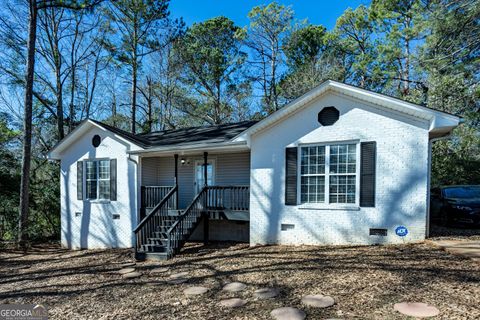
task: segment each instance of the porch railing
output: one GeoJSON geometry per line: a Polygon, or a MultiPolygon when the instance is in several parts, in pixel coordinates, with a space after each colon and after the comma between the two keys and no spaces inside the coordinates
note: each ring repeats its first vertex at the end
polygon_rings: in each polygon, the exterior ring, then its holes
{"type": "Polygon", "coordinates": [[[141,189],[141,201],[142,207],[147,208],[152,208],[156,206],[169,192],[173,187],[174,186],[142,186],[141,189]]]}
{"type": "Polygon", "coordinates": [[[207,199],[207,205],[208,209],[213,210],[234,210],[245,211],[249,210],[249,186],[208,186],[207,199]]]}
{"type": "Polygon", "coordinates": [[[178,219],[170,228],[167,232],[167,251],[169,255],[172,255],[179,252],[181,248],[200,221],[202,216],[205,212],[205,202],[207,198],[208,191],[208,187],[204,187],[197,195],[188,207],[178,219]]]}
{"type": "Polygon", "coordinates": [[[147,239],[151,237],[153,233],[157,231],[158,226],[165,225],[166,220],[170,219],[169,214],[169,210],[176,208],[176,194],[178,191],[178,187],[174,185],[170,190],[159,202],[151,211],[145,218],[144,217],[134,230],[136,237],[136,251],[140,250],[143,244],[147,244],[147,239]]]}

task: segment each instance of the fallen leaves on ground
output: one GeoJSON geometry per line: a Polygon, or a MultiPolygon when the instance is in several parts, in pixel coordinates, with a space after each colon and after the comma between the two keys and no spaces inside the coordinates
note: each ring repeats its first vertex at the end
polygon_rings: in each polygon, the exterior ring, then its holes
{"type": "Polygon", "coordinates": [[[308,319],[342,318],[347,319],[406,319],[392,308],[395,303],[406,301],[425,302],[440,309],[439,319],[480,319],[480,264],[470,259],[452,255],[428,244],[418,244],[387,246],[297,247],[281,246],[250,247],[244,244],[212,244],[206,247],[200,244],[189,243],[178,256],[168,261],[136,263],[135,269],[143,274],[139,279],[125,279],[118,272],[124,264],[133,261],[131,250],[93,250],[69,251],[54,245],[35,246],[26,254],[12,250],[4,250],[0,255],[0,303],[39,303],[47,306],[51,319],[271,319],[270,312],[279,307],[295,307],[305,311],[308,319]],[[335,299],[335,306],[323,309],[317,309],[301,305],[302,296],[316,294],[328,295],[335,299]],[[262,300],[254,297],[254,291],[264,287],[280,288],[280,294],[273,299],[262,300]],[[231,309],[219,306],[219,300],[236,297],[247,300],[246,306],[231,309]],[[247,284],[247,290],[233,293],[220,290],[226,283],[234,281],[247,284]],[[188,297],[182,291],[191,286],[203,286],[210,289],[203,295],[188,297]],[[187,271],[188,282],[181,284],[167,284],[168,276],[187,271]],[[149,273],[153,268],[169,267],[166,273],[149,273]]]}

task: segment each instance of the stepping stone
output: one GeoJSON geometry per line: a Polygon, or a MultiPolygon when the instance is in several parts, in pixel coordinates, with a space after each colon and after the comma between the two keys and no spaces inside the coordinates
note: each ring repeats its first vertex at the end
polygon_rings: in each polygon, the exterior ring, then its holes
{"type": "Polygon", "coordinates": [[[159,273],[165,273],[169,271],[169,268],[167,267],[158,267],[160,268],[155,268],[150,271],[150,273],[156,274],[159,273]]]}
{"type": "Polygon", "coordinates": [[[135,268],[124,268],[118,271],[118,273],[122,275],[134,272],[135,270],[135,268]]]}
{"type": "Polygon", "coordinates": [[[243,290],[246,289],[247,286],[243,283],[239,282],[232,282],[227,284],[223,287],[224,292],[225,291],[234,292],[238,292],[243,290]]]}
{"type": "Polygon", "coordinates": [[[317,295],[307,295],[302,298],[302,303],[307,306],[319,308],[326,308],[332,306],[335,302],[333,298],[329,296],[317,295]]]}
{"type": "Polygon", "coordinates": [[[166,282],[170,284],[180,284],[184,283],[188,281],[188,279],[184,278],[170,278],[172,279],[167,279],[166,282]]]}
{"type": "Polygon", "coordinates": [[[169,277],[166,279],[167,283],[172,284],[179,284],[187,282],[188,280],[189,279],[185,277],[189,274],[186,272],[180,272],[182,273],[173,274],[169,277]]]}
{"type": "Polygon", "coordinates": [[[205,293],[209,290],[208,288],[199,286],[194,286],[196,287],[191,287],[184,290],[184,294],[188,296],[201,295],[205,293]]]}
{"type": "Polygon", "coordinates": [[[181,278],[186,278],[184,277],[188,276],[188,272],[181,272],[179,273],[178,273],[170,275],[169,279],[170,277],[170,279],[181,278]]]}
{"type": "Polygon", "coordinates": [[[278,295],[279,294],[279,290],[276,288],[262,288],[260,289],[259,289],[254,292],[254,296],[260,299],[269,299],[274,297],[278,295]]]}
{"type": "Polygon", "coordinates": [[[306,318],[306,316],[305,312],[296,308],[290,307],[282,307],[284,308],[279,308],[275,309],[270,313],[273,318],[277,320],[302,320],[306,318]]]}
{"type": "Polygon", "coordinates": [[[248,301],[238,298],[232,298],[230,299],[225,299],[220,301],[219,303],[220,305],[225,307],[234,308],[244,306],[247,302],[248,301]]]}
{"type": "Polygon", "coordinates": [[[120,268],[125,268],[132,267],[136,266],[136,263],[135,262],[129,262],[131,263],[126,263],[119,265],[122,267],[120,268]]]}
{"type": "Polygon", "coordinates": [[[408,316],[421,318],[424,317],[433,317],[439,314],[440,312],[436,307],[423,303],[419,303],[415,302],[411,303],[407,302],[399,303],[394,305],[394,310],[395,310],[403,314],[408,316]]]}
{"type": "Polygon", "coordinates": [[[130,273],[124,274],[123,277],[127,279],[140,277],[142,274],[139,272],[132,272],[130,273]]]}

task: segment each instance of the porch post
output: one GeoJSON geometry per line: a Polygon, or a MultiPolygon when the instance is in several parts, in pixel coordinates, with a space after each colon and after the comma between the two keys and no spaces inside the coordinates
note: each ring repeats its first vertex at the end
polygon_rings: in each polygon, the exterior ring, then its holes
{"type": "MultiPolygon", "coordinates": [[[[203,213],[204,219],[204,245],[207,245],[209,241],[209,222],[208,201],[208,191],[207,189],[205,194],[204,209],[204,215],[203,213]]],[[[204,152],[204,187],[208,187],[208,180],[207,182],[208,174],[208,152],[204,152]]]]}
{"type": "Polygon", "coordinates": [[[178,210],[179,202],[179,198],[178,181],[178,154],[174,154],[175,166],[174,177],[175,181],[175,185],[177,188],[176,194],[175,197],[175,209],[178,210]]]}
{"type": "Polygon", "coordinates": [[[207,178],[208,174],[207,173],[208,161],[207,157],[208,159],[208,152],[204,152],[204,186],[207,186],[208,185],[207,178]]]}

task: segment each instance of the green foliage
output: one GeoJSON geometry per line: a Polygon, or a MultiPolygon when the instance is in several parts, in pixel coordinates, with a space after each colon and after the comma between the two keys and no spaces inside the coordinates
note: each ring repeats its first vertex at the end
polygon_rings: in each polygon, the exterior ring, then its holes
{"type": "MultiPolygon", "coordinates": [[[[56,163],[51,163],[43,158],[34,157],[32,164],[32,168],[30,180],[30,212],[28,228],[27,232],[31,240],[59,239],[60,231],[60,206],[59,197],[60,193],[59,174],[59,165],[56,163]]],[[[0,240],[16,240],[18,221],[18,212],[20,181],[20,160],[18,156],[20,132],[13,130],[9,127],[11,120],[7,115],[0,113],[0,240]]],[[[49,126],[54,127],[54,123],[49,126]]]]}
{"type": "Polygon", "coordinates": [[[246,55],[241,49],[241,42],[243,35],[240,28],[234,25],[233,21],[225,17],[216,17],[201,23],[195,23],[175,45],[175,51],[185,68],[181,78],[188,96],[184,98],[184,112],[212,124],[219,124],[232,119],[234,101],[243,95],[250,93],[250,87],[245,83],[243,74],[246,55]]]}
{"type": "Polygon", "coordinates": [[[29,218],[30,223],[27,231],[29,235],[29,239],[33,241],[39,241],[49,239],[56,240],[60,239],[60,203],[59,199],[60,193],[60,183],[59,174],[60,168],[59,163],[53,162],[49,162],[43,159],[35,159],[34,164],[34,169],[31,176],[30,205],[31,210],[29,218]]]}
{"type": "Polygon", "coordinates": [[[287,63],[293,70],[300,68],[306,64],[315,62],[324,51],[326,48],[327,43],[326,36],[326,27],[319,25],[308,25],[304,27],[294,31],[291,34],[284,45],[284,51],[287,58],[287,63]]]}
{"type": "Polygon", "coordinates": [[[288,70],[279,83],[282,102],[284,104],[298,97],[328,79],[338,80],[342,79],[343,73],[342,67],[336,57],[332,54],[333,52],[329,38],[323,26],[307,25],[294,31],[287,40],[284,49],[287,60],[288,70]]]}
{"type": "Polygon", "coordinates": [[[18,212],[17,210],[19,201],[20,177],[20,165],[19,160],[11,149],[14,143],[14,140],[20,133],[13,130],[8,127],[8,121],[9,117],[4,113],[0,113],[0,239],[14,239],[18,212]]]}
{"type": "Polygon", "coordinates": [[[248,14],[248,18],[250,19],[249,31],[252,33],[263,33],[268,30],[270,36],[275,35],[279,35],[290,30],[294,15],[292,8],[280,4],[274,1],[267,5],[262,5],[254,7],[248,14]]]}
{"type": "MultiPolygon", "coordinates": [[[[130,65],[138,63],[138,58],[149,52],[158,48],[161,44],[159,41],[158,32],[160,27],[159,22],[166,18],[169,14],[168,9],[169,0],[121,0],[112,2],[112,9],[106,12],[111,20],[116,23],[121,32],[120,43],[114,43],[106,44],[111,51],[112,55],[121,63],[130,65]]],[[[115,33],[114,37],[117,38],[119,34],[115,33]]]]}
{"type": "Polygon", "coordinates": [[[438,141],[434,143],[432,150],[432,186],[436,186],[458,184],[480,184],[480,135],[479,131],[471,127],[465,126],[461,126],[454,131],[452,139],[445,141],[438,141]]]}
{"type": "MultiPolygon", "coordinates": [[[[428,17],[428,9],[425,2],[421,0],[373,0],[370,11],[370,19],[375,22],[376,33],[382,36],[380,41],[378,41],[378,59],[385,68],[386,74],[388,81],[388,87],[384,88],[385,92],[410,100],[410,95],[419,95],[415,92],[410,92],[414,89],[424,90],[421,79],[421,74],[422,70],[417,68],[419,63],[417,49],[423,42],[427,34],[429,20],[428,17]]],[[[419,101],[414,102],[424,102],[424,98],[419,101]]]]}
{"type": "Polygon", "coordinates": [[[130,122],[130,118],[127,116],[121,114],[118,114],[110,116],[109,117],[103,120],[103,122],[114,127],[127,131],[129,130],[130,122]]]}
{"type": "Polygon", "coordinates": [[[250,24],[244,31],[247,35],[246,42],[247,46],[252,50],[253,60],[251,64],[252,70],[252,78],[259,86],[262,91],[261,107],[264,114],[269,114],[279,109],[280,106],[278,85],[282,76],[282,68],[284,61],[284,55],[282,49],[284,42],[288,37],[293,27],[294,17],[294,13],[291,7],[282,5],[276,2],[273,2],[267,5],[261,5],[253,8],[247,15],[250,20],[250,24]]]}
{"type": "Polygon", "coordinates": [[[433,149],[432,176],[432,183],[437,185],[459,183],[480,183],[480,76],[480,21],[480,0],[438,0],[431,3],[431,15],[429,20],[430,34],[427,38],[421,54],[421,67],[427,72],[428,96],[428,105],[436,109],[457,114],[464,117],[465,123],[455,130],[450,141],[435,142],[433,149]]]}
{"type": "Polygon", "coordinates": [[[382,90],[386,81],[386,74],[388,71],[388,63],[384,63],[379,57],[378,45],[380,41],[375,33],[375,23],[371,18],[371,9],[363,5],[354,10],[349,7],[337,20],[336,25],[333,31],[329,36],[332,46],[332,51],[338,53],[336,55],[344,57],[344,69],[349,71],[345,76],[346,81],[367,89],[378,91],[382,90]]]}

